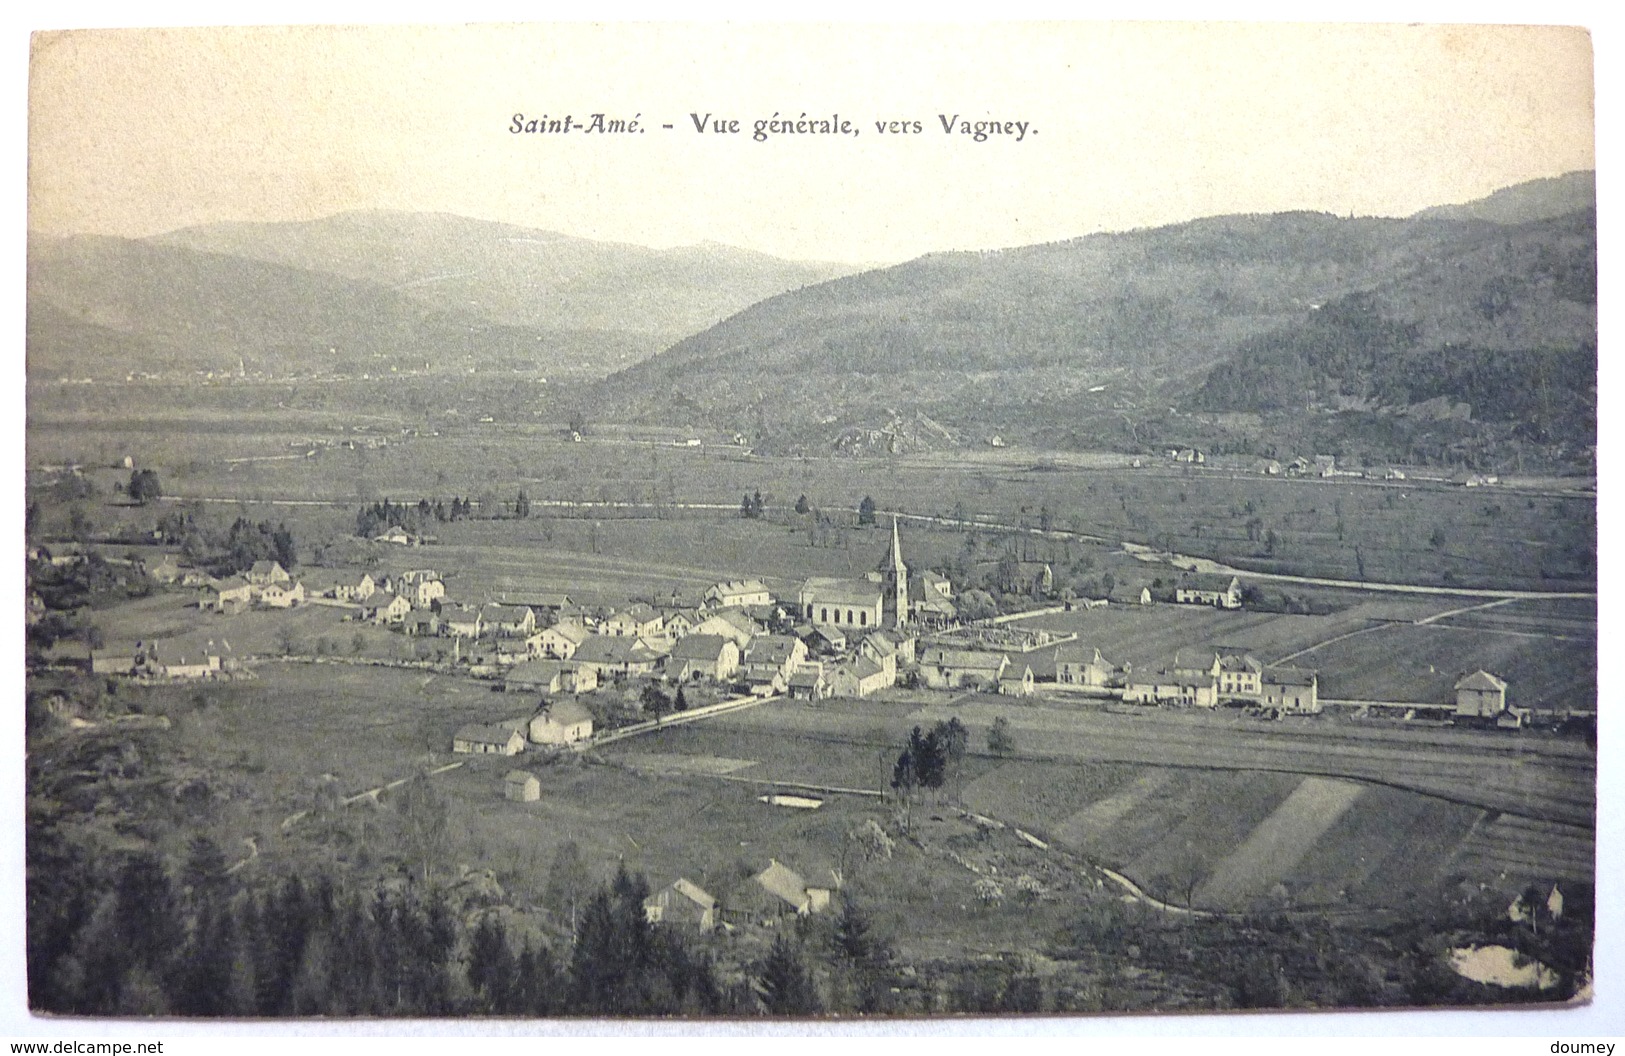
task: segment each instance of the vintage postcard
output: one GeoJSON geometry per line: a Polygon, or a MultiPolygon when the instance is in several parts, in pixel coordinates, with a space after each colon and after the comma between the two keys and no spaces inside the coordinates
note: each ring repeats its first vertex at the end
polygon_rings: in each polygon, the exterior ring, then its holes
{"type": "Polygon", "coordinates": [[[1597,252],[1592,43],[1585,29],[1525,26],[1089,22],[959,25],[585,24],[84,30],[36,33],[29,68],[26,420],[26,965],[28,1006],[36,1016],[291,1019],[833,1018],[1583,1007],[1592,995],[1597,877],[1597,252]]]}

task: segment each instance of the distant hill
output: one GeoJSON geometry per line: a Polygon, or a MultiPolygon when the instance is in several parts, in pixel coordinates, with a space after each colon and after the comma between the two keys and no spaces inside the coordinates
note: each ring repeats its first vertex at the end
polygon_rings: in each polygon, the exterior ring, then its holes
{"type": "Polygon", "coordinates": [[[1579,171],[1556,177],[1530,181],[1499,190],[1484,198],[1464,204],[1433,207],[1417,213],[1415,217],[1458,220],[1477,219],[1505,225],[1512,225],[1553,218],[1584,209],[1596,209],[1595,172],[1579,171]]]}
{"type": "Polygon", "coordinates": [[[29,370],[36,375],[93,374],[101,377],[133,371],[268,370],[279,374],[312,370],[385,373],[392,369],[454,369],[465,364],[534,366],[537,362],[623,361],[648,349],[648,339],[629,334],[495,325],[472,314],[439,310],[382,285],[175,245],[99,236],[76,236],[58,239],[30,238],[28,260],[29,370]]]}
{"type": "Polygon", "coordinates": [[[1453,457],[1467,449],[1487,459],[1531,406],[1519,388],[1534,374],[1548,378],[1547,406],[1568,402],[1572,412],[1549,416],[1532,431],[1556,456],[1594,441],[1580,420],[1595,406],[1595,214],[1581,209],[1510,226],[1486,217],[1540,211],[1584,181],[1565,177],[1546,188],[1507,191],[1448,216],[1429,212],[1407,219],[1347,218],[1311,213],[1224,217],[996,252],[939,254],[772,297],[602,382],[593,401],[605,418],[690,421],[746,430],[764,446],[839,449],[853,432],[887,434],[892,421],[922,412],[971,443],[989,440],[1145,450],[1169,444],[1252,450],[1294,444],[1453,457]],[[1478,421],[1506,423],[1500,431],[1420,419],[1377,423],[1374,416],[1436,397],[1473,405],[1478,421]],[[1462,349],[1472,349],[1473,370],[1449,368],[1462,349]]]}
{"type": "Polygon", "coordinates": [[[384,286],[436,310],[476,317],[492,323],[556,330],[573,329],[650,335],[655,346],[670,344],[768,296],[859,270],[856,266],[792,261],[713,243],[664,250],[577,238],[553,232],[438,213],[352,211],[309,222],[213,224],[179,229],[148,241],[287,266],[384,286]]]}

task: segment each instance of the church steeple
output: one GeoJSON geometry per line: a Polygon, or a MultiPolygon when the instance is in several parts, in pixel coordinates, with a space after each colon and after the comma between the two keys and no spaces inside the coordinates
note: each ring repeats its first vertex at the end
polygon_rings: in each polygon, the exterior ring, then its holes
{"type": "Polygon", "coordinates": [[[880,569],[891,594],[889,600],[892,611],[892,626],[900,627],[907,623],[911,615],[908,594],[908,569],[901,552],[898,518],[893,515],[891,550],[883,561],[880,569]]]}

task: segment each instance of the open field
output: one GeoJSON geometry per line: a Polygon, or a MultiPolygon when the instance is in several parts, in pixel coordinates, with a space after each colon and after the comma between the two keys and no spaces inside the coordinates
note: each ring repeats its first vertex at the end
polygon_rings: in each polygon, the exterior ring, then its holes
{"type": "MultiPolygon", "coordinates": [[[[1294,751],[1268,760],[1280,769],[1249,768],[1222,730],[1209,730],[1186,742],[1174,732],[1141,722],[1136,751],[1118,752],[1098,727],[1085,730],[1070,757],[1051,729],[1040,739],[1020,708],[1005,710],[1016,731],[1020,759],[972,758],[960,796],[969,808],[1017,825],[1114,868],[1176,903],[1194,886],[1196,905],[1224,909],[1300,907],[1397,907],[1461,876],[1515,892],[1530,880],[1581,877],[1589,827],[1531,819],[1380,782],[1391,780],[1408,787],[1434,781],[1436,793],[1464,795],[1487,770],[1563,768],[1562,753],[1548,763],[1497,762],[1475,738],[1458,746],[1461,765],[1438,768],[1425,747],[1379,750],[1387,738],[1372,738],[1372,750],[1356,752],[1337,738],[1317,749],[1315,732],[1300,733],[1294,751]],[[1554,857],[1550,869],[1541,863],[1549,836],[1554,857]],[[1427,778],[1405,759],[1422,759],[1427,778]],[[1315,772],[1322,765],[1342,774],[1315,772]]],[[[618,756],[635,765],[637,751],[661,761],[686,751],[699,762],[718,756],[759,760],[741,775],[830,784],[858,781],[886,764],[881,755],[895,754],[906,726],[927,716],[916,712],[874,729],[873,705],[837,711],[774,705],[616,746],[618,756]]],[[[934,714],[958,713],[972,728],[973,749],[986,729],[973,701],[934,714]]]]}
{"type": "MultiPolygon", "coordinates": [[[[915,843],[902,842],[892,859],[862,863],[855,859],[846,834],[871,819],[889,824],[890,807],[874,799],[833,794],[813,812],[771,806],[756,799],[765,789],[706,776],[723,770],[783,779],[810,778],[874,785],[877,754],[870,747],[828,748],[809,760],[802,745],[747,730],[706,739],[704,725],[675,729],[618,746],[603,762],[573,755],[453,756],[445,749],[456,725],[514,715],[515,700],[468,681],[404,672],[277,664],[250,682],[130,690],[145,711],[170,715],[171,727],[142,733],[153,742],[143,755],[206,781],[221,809],[213,837],[235,858],[253,841],[243,869],[279,873],[296,866],[334,865],[380,879],[418,868],[400,831],[396,791],[342,805],[338,799],[455,762],[463,764],[428,779],[446,807],[448,841],[435,862],[442,877],[489,869],[516,905],[543,899],[549,869],[566,843],[577,844],[593,884],[608,879],[621,862],[659,886],[684,875],[717,895],[776,858],[815,882],[835,883],[830,870],[841,870],[847,888],[868,906],[877,928],[910,956],[937,957],[1033,948],[1047,940],[1094,888],[1093,877],[1006,834],[991,838],[971,824],[925,807],[918,811],[915,843]],[[956,847],[959,856],[1007,873],[1039,876],[1054,897],[1031,904],[983,907],[971,888],[978,875],[947,853],[956,847]],[[541,801],[521,804],[503,799],[502,776],[519,767],[536,774],[542,786],[541,801]]],[[[994,764],[973,760],[967,779],[994,764]]],[[[88,733],[59,733],[59,745],[88,733]]]]}
{"type": "MultiPolygon", "coordinates": [[[[35,408],[29,425],[32,462],[116,461],[127,453],[158,470],[169,494],[242,500],[331,500],[353,507],[378,498],[466,495],[502,503],[525,487],[533,500],[738,503],[740,495],[760,491],[770,506],[785,509],[804,493],[815,507],[850,512],[865,493],[886,509],[1038,526],[1045,518],[1054,528],[1149,544],[1171,543],[1181,552],[1255,564],[1259,569],[1353,579],[1375,580],[1540,589],[1587,589],[1595,577],[1595,497],[1581,490],[1466,489],[1441,483],[1269,478],[1206,467],[1175,467],[1157,462],[1130,470],[1126,454],[1073,457],[1039,451],[1001,454],[999,458],[928,455],[879,459],[760,457],[726,444],[674,449],[671,437],[604,428],[580,444],[562,440],[556,424],[477,423],[476,406],[410,410],[389,400],[390,386],[383,382],[358,408],[390,407],[381,418],[331,412],[297,419],[287,412],[257,417],[243,409],[189,410],[178,420],[157,403],[151,417],[110,424],[69,408],[35,408]],[[314,450],[304,440],[389,439],[388,447],[314,450]],[[1276,533],[1275,554],[1264,555],[1264,532],[1276,533]]],[[[169,394],[172,401],[239,400],[239,395],[200,390],[169,394]]],[[[131,398],[156,397],[135,387],[131,398]]],[[[290,387],[284,402],[298,405],[290,387]]]]}
{"type": "Polygon", "coordinates": [[[1453,702],[1453,685],[1459,677],[1481,667],[1508,681],[1507,704],[1521,707],[1589,709],[1598,705],[1596,640],[1588,638],[1562,639],[1501,634],[1497,631],[1455,626],[1445,621],[1424,626],[1398,624],[1329,644],[1294,661],[1321,670],[1320,692],[1325,698],[1444,703],[1453,702]]]}

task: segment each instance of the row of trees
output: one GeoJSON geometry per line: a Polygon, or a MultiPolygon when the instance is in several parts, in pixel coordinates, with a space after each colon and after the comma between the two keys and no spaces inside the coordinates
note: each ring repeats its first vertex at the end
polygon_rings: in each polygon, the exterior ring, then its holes
{"type": "MultiPolygon", "coordinates": [[[[288,1016],[598,1016],[808,1014],[824,1008],[798,943],[783,935],[745,977],[720,973],[711,955],[679,931],[649,923],[643,910],[649,884],[623,869],[581,904],[568,945],[550,942],[532,928],[514,929],[505,913],[487,910],[466,923],[442,889],[432,884],[361,892],[323,875],[308,883],[296,873],[257,888],[236,882],[218,845],[200,836],[174,878],[154,852],[132,853],[104,878],[95,864],[54,846],[30,849],[28,962],[30,1005],[41,1011],[77,1015],[288,1016]]],[[[864,922],[853,916],[842,936],[853,957],[870,958],[876,948],[864,922]]]]}
{"type": "MultiPolygon", "coordinates": [[[[430,525],[466,519],[473,516],[474,504],[471,499],[454,497],[448,504],[445,500],[422,498],[417,504],[395,503],[386,499],[362,507],[357,513],[356,536],[371,538],[396,525],[413,534],[422,534],[430,525]]],[[[528,515],[529,505],[528,499],[524,499],[526,511],[522,516],[528,515]]]]}

